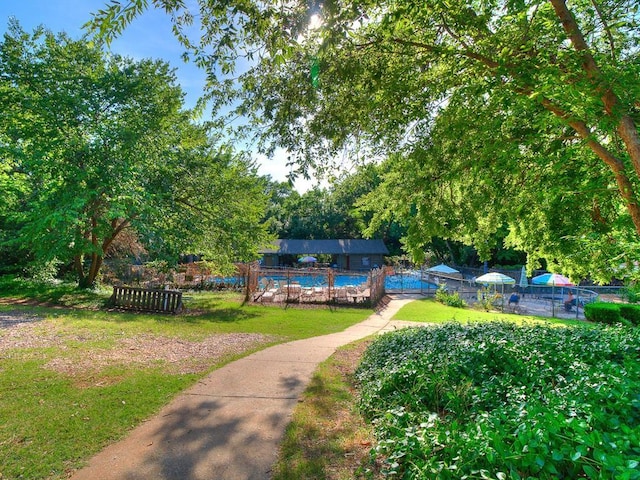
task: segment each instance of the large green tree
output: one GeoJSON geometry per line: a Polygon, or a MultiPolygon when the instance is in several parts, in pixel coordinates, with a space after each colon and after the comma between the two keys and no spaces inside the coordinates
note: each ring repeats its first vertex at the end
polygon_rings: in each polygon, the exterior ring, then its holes
{"type": "Polygon", "coordinates": [[[265,205],[263,186],[250,159],[234,154],[228,147],[215,147],[206,126],[195,123],[191,112],[183,108],[183,93],[177,83],[173,72],[165,62],[149,60],[136,61],[106,54],[99,48],[82,40],[76,41],[63,34],[56,35],[41,28],[30,35],[13,22],[0,47],[0,150],[0,183],[13,208],[0,208],[3,224],[15,227],[15,238],[4,238],[5,242],[28,247],[35,259],[42,262],[54,259],[73,265],[80,285],[86,287],[95,283],[105,257],[123,232],[133,232],[152,253],[174,257],[181,253],[199,253],[224,268],[234,260],[256,259],[256,251],[267,238],[265,229],[260,222],[265,205]]]}
{"type": "MultiPolygon", "coordinates": [[[[199,63],[209,67],[213,86],[223,89],[231,85],[219,75],[228,72],[240,54],[253,55],[252,67],[242,76],[241,111],[267,123],[262,139],[290,149],[303,169],[317,167],[346,148],[360,158],[387,158],[392,164],[385,182],[372,199],[381,213],[392,212],[410,222],[407,244],[418,257],[425,242],[434,235],[474,243],[483,258],[488,258],[497,230],[508,227],[510,244],[528,252],[531,265],[541,256],[576,277],[590,274],[603,281],[640,258],[640,138],[638,130],[640,95],[639,12],[636,0],[507,0],[359,1],[304,2],[198,1],[204,34],[199,42],[183,33],[195,17],[181,1],[158,0],[153,3],[173,13],[180,38],[199,63]],[[314,14],[323,21],[318,28],[308,28],[314,14]]],[[[96,16],[95,26],[113,34],[148,4],[135,0],[123,7],[117,1],[96,16]]]]}

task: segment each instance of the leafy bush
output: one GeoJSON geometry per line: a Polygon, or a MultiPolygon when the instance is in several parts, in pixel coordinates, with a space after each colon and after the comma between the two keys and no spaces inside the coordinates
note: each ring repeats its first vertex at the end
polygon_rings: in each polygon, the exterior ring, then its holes
{"type": "Polygon", "coordinates": [[[503,299],[501,294],[494,291],[488,287],[482,287],[478,292],[478,304],[486,311],[493,310],[503,305],[503,299]]]}
{"type": "Polygon", "coordinates": [[[621,326],[607,326],[562,328],[547,326],[518,326],[500,323],[463,325],[451,323],[440,327],[406,329],[379,337],[368,349],[356,373],[361,387],[361,409],[375,426],[379,444],[372,454],[384,460],[385,472],[389,477],[454,479],[465,478],[531,478],[542,479],[571,478],[640,479],[640,361],[640,330],[621,326]]]}
{"type": "Polygon", "coordinates": [[[620,310],[617,304],[602,302],[594,302],[585,305],[584,310],[585,318],[588,320],[599,323],[609,324],[609,325],[621,322],[622,318],[620,314],[620,310]]]}
{"type": "Polygon", "coordinates": [[[445,288],[441,287],[436,291],[435,296],[436,300],[445,305],[457,308],[465,308],[467,305],[465,301],[459,296],[458,292],[448,293],[445,288]]]}
{"type": "Polygon", "coordinates": [[[25,269],[25,276],[36,283],[51,283],[55,281],[57,275],[62,262],[54,258],[50,260],[34,262],[30,263],[25,269]]]}
{"type": "Polygon", "coordinates": [[[640,284],[635,284],[631,285],[628,285],[624,288],[623,288],[620,295],[630,303],[640,303],[640,284]]]}
{"type": "Polygon", "coordinates": [[[640,305],[619,304],[619,309],[621,317],[629,321],[635,325],[640,325],[640,305]]]}

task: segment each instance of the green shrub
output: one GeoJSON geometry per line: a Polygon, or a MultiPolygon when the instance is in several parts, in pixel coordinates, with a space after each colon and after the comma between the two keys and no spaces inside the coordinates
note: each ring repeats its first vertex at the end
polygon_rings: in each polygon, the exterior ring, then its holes
{"type": "Polygon", "coordinates": [[[630,303],[640,303],[640,284],[634,284],[632,285],[628,285],[623,288],[620,295],[630,303]]]}
{"type": "Polygon", "coordinates": [[[467,305],[465,301],[459,296],[458,292],[448,293],[444,287],[439,287],[435,294],[436,300],[443,304],[451,307],[460,308],[465,308],[467,305]]]}
{"type": "Polygon", "coordinates": [[[356,373],[360,385],[362,410],[375,426],[378,444],[372,455],[384,465],[384,473],[391,478],[421,479],[498,478],[551,480],[561,478],[640,479],[640,364],[637,360],[640,330],[621,326],[598,325],[590,327],[519,326],[503,323],[492,323],[464,325],[451,323],[438,327],[406,329],[379,337],[367,350],[356,373]]]}
{"type": "Polygon", "coordinates": [[[477,304],[483,308],[486,311],[494,310],[500,308],[503,304],[504,301],[502,295],[488,287],[482,287],[478,292],[478,299],[477,304]]]}
{"type": "Polygon", "coordinates": [[[620,304],[619,307],[620,315],[625,319],[629,321],[634,325],[640,325],[640,305],[620,304]]]}
{"type": "Polygon", "coordinates": [[[599,323],[609,324],[609,325],[622,322],[622,318],[620,314],[620,309],[618,305],[613,303],[599,302],[585,304],[584,313],[587,320],[599,323]]]}
{"type": "Polygon", "coordinates": [[[30,263],[25,269],[25,273],[27,278],[37,283],[53,283],[55,280],[62,262],[55,258],[50,260],[30,263]]]}

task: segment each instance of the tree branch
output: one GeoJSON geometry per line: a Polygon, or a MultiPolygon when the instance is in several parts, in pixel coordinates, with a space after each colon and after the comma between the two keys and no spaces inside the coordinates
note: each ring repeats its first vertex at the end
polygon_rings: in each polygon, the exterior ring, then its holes
{"type": "MultiPolygon", "coordinates": [[[[607,114],[615,119],[617,123],[617,131],[623,141],[631,159],[636,175],[640,176],[640,138],[634,121],[629,115],[620,111],[620,101],[603,77],[601,72],[575,19],[569,10],[564,0],[550,0],[563,27],[577,52],[582,55],[583,67],[588,79],[592,82],[594,89],[600,96],[607,114]]],[[[637,228],[640,234],[640,224],[636,224],[637,228]]]]}
{"type": "Polygon", "coordinates": [[[118,224],[119,219],[115,218],[111,220],[112,233],[109,237],[104,239],[102,246],[103,253],[106,253],[117,236],[119,234],[126,228],[130,225],[130,219],[124,219],[118,224]]]}
{"type": "Polygon", "coordinates": [[[541,103],[546,109],[564,121],[576,131],[590,149],[610,168],[614,175],[620,193],[627,205],[627,208],[634,222],[637,231],[640,233],[640,206],[636,197],[633,186],[626,172],[624,162],[613,155],[599,142],[595,140],[589,128],[584,121],[573,118],[569,113],[563,110],[548,99],[542,99],[541,103]]]}
{"type": "MultiPolygon", "coordinates": [[[[433,53],[440,55],[452,55],[451,51],[446,49],[414,41],[397,38],[392,38],[392,42],[406,46],[412,46],[433,53]]],[[[476,60],[491,68],[496,68],[500,66],[500,64],[494,60],[472,51],[469,48],[464,50],[455,50],[457,54],[476,60]]]]}
{"type": "Polygon", "coordinates": [[[610,28],[601,12],[599,5],[597,0],[590,0],[603,25],[608,39],[611,53],[611,58],[614,63],[616,63],[615,46],[613,35],[611,33],[610,28]]]}

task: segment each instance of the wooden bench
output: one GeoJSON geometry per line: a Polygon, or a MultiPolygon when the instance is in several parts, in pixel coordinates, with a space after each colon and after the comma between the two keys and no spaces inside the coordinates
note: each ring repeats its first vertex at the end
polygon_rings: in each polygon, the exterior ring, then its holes
{"type": "Polygon", "coordinates": [[[114,286],[110,302],[114,307],[129,310],[164,313],[178,313],[183,309],[182,300],[182,292],[174,290],[154,289],[150,289],[121,286],[114,286]]]}

